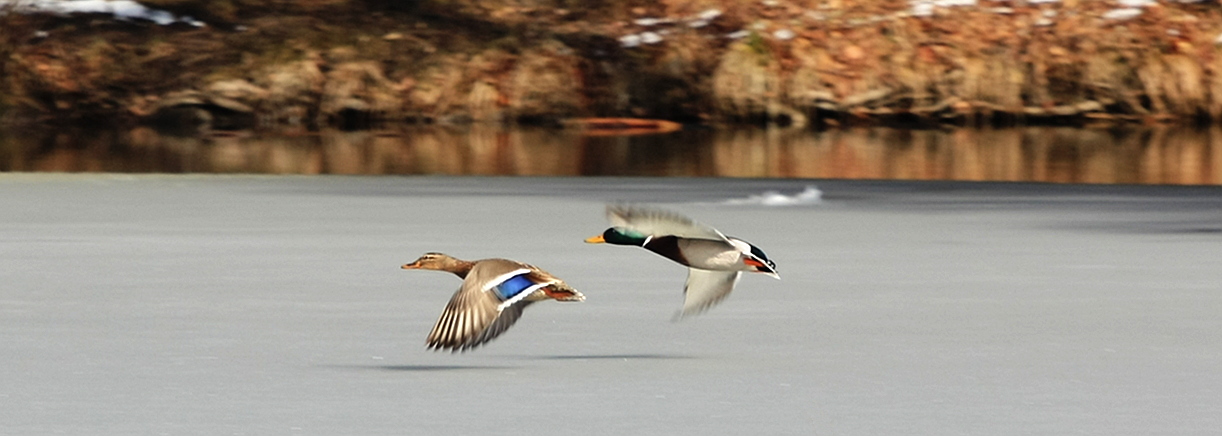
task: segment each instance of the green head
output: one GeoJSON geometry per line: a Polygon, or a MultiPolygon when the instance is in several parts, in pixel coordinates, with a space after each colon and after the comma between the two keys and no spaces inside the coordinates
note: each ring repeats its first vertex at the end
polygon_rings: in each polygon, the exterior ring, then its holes
{"type": "Polygon", "coordinates": [[[617,227],[612,227],[605,230],[602,234],[586,239],[585,242],[590,243],[606,243],[616,245],[644,246],[649,237],[641,233],[630,229],[617,227]]]}

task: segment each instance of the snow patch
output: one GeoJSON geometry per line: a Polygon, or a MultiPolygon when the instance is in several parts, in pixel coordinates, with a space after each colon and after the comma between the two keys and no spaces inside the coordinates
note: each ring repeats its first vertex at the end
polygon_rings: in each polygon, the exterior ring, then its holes
{"type": "Polygon", "coordinates": [[[933,5],[941,7],[962,7],[973,6],[977,5],[977,0],[933,0],[933,5]]]}
{"type": "Polygon", "coordinates": [[[792,39],[797,35],[792,30],[786,29],[781,29],[774,32],[773,35],[776,39],[781,40],[788,40],[792,39]]]}
{"type": "Polygon", "coordinates": [[[697,17],[701,20],[707,21],[711,21],[722,15],[721,11],[717,9],[710,9],[700,13],[697,17]]]}
{"type": "Polygon", "coordinates": [[[655,44],[660,42],[663,40],[662,36],[657,33],[653,32],[645,32],[640,35],[642,43],[649,44],[655,44]]]}
{"type": "Polygon", "coordinates": [[[979,0],[909,0],[910,12],[913,16],[926,17],[933,15],[934,8],[941,8],[964,7],[976,6],[979,0]]]}
{"type": "Polygon", "coordinates": [[[1143,11],[1137,8],[1125,8],[1121,9],[1114,9],[1104,13],[1101,17],[1108,20],[1126,20],[1134,18],[1141,15],[1143,11]]]}
{"type": "Polygon", "coordinates": [[[747,30],[739,30],[726,35],[726,38],[733,39],[740,39],[748,36],[752,33],[747,30]]]}
{"type": "Polygon", "coordinates": [[[17,6],[19,12],[28,13],[35,13],[40,12],[66,15],[76,13],[99,13],[110,14],[119,19],[141,19],[151,21],[160,25],[166,25],[178,22],[186,23],[198,27],[204,27],[205,23],[186,16],[178,17],[167,11],[152,9],[131,0],[86,0],[64,1],[38,0],[29,2],[13,1],[0,1],[0,4],[13,4],[17,6]]]}

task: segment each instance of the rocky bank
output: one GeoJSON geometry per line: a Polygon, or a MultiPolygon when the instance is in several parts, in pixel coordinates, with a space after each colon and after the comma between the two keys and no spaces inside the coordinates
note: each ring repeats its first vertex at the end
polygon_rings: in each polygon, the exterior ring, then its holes
{"type": "Polygon", "coordinates": [[[62,14],[12,10],[0,14],[0,109],[6,121],[86,121],[174,126],[196,129],[363,127],[390,122],[553,122],[593,116],[653,118],[683,121],[774,123],[799,126],[881,123],[910,125],[1129,122],[1216,122],[1222,119],[1222,13],[1217,2],[1186,3],[1143,0],[1098,1],[854,0],[797,1],[679,0],[652,1],[434,0],[398,4],[357,0],[147,0],[138,4],[182,18],[166,23],[101,13],[62,14]]]}

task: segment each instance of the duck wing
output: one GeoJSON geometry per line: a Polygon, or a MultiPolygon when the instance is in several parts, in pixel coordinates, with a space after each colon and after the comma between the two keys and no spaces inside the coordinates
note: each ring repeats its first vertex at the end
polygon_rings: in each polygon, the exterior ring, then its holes
{"type": "Polygon", "coordinates": [[[522,310],[532,302],[527,297],[550,282],[538,282],[533,279],[535,270],[523,264],[502,259],[492,259],[477,262],[446,306],[427,339],[429,349],[460,351],[481,345],[497,337],[514,324],[521,316],[522,310]]]}
{"type": "Polygon", "coordinates": [[[683,308],[676,316],[676,320],[701,313],[724,300],[730,294],[740,277],[741,273],[737,271],[718,271],[690,268],[684,292],[685,296],[683,308]]]}
{"type": "Polygon", "coordinates": [[[686,238],[720,240],[729,243],[728,238],[715,228],[698,222],[682,215],[663,209],[639,206],[615,204],[607,206],[606,210],[607,218],[612,226],[628,228],[652,236],[674,236],[686,238]]]}
{"type": "Polygon", "coordinates": [[[476,337],[464,348],[471,348],[485,343],[497,337],[514,325],[521,316],[525,307],[533,303],[533,301],[524,300],[519,303],[505,307],[495,319],[476,337]]]}

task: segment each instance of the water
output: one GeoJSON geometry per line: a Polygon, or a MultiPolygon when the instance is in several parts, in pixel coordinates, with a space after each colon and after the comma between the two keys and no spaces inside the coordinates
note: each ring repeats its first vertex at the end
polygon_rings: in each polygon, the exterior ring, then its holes
{"type": "Polygon", "coordinates": [[[0,171],[160,173],[359,174],[405,174],[571,176],[646,176],[991,181],[1115,184],[1222,184],[1222,129],[1203,130],[1165,127],[1106,129],[1039,127],[992,130],[903,130],[879,128],[822,131],[692,128],[673,134],[621,137],[584,136],[575,130],[480,127],[415,127],[396,130],[351,132],[329,131],[296,135],[263,136],[247,133],[206,137],[167,136],[146,128],[106,132],[72,130],[49,132],[0,132],[0,171]]]}

